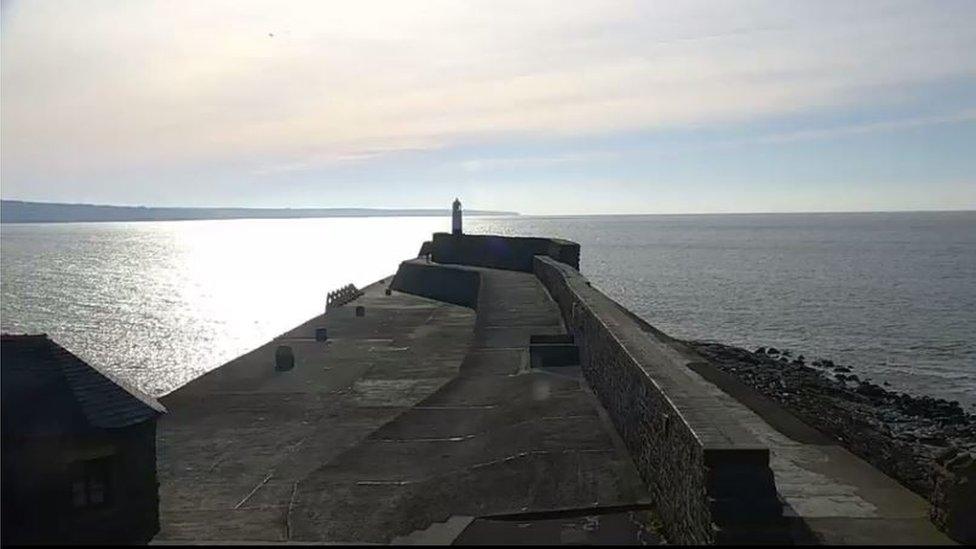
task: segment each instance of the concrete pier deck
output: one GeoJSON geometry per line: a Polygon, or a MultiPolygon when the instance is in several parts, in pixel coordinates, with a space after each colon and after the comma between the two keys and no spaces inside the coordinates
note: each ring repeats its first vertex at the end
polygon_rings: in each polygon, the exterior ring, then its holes
{"type": "Polygon", "coordinates": [[[576,366],[545,371],[528,367],[529,335],[565,333],[559,311],[535,276],[524,272],[492,271],[483,288],[491,305],[478,311],[403,293],[384,294],[385,283],[373,284],[356,300],[312,320],[162,398],[170,413],[158,425],[161,531],[155,541],[214,542],[219,541],[433,543],[625,543],[656,542],[647,492],[628,454],[576,366]],[[273,352],[282,343],[293,347],[297,363],[292,371],[275,372],[273,352]],[[328,327],[329,343],[314,341],[315,327],[328,327]],[[355,317],[355,306],[365,306],[365,317],[355,317]]]}

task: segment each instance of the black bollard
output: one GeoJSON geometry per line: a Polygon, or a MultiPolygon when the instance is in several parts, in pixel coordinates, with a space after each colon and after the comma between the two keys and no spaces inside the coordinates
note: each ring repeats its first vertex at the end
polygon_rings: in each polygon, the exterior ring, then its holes
{"type": "Polygon", "coordinates": [[[293,351],[290,346],[282,345],[276,349],[275,356],[275,369],[279,371],[287,371],[293,369],[295,360],[293,351]]]}
{"type": "Polygon", "coordinates": [[[327,328],[323,327],[315,328],[315,337],[316,341],[321,342],[326,341],[328,337],[327,334],[327,328]]]}
{"type": "Polygon", "coordinates": [[[357,306],[355,312],[356,316],[359,317],[364,317],[365,315],[365,307],[363,306],[357,306]]]}

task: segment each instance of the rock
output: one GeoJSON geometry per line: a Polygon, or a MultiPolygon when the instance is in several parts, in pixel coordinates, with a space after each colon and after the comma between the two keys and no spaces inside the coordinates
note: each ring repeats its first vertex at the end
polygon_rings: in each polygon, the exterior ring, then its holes
{"type": "Polygon", "coordinates": [[[941,452],[936,456],[935,460],[937,464],[943,465],[950,460],[960,454],[960,450],[958,448],[952,447],[941,452]]]}
{"type": "Polygon", "coordinates": [[[755,352],[755,354],[766,354],[766,348],[764,347],[758,347],[755,352]]]}
{"type": "Polygon", "coordinates": [[[780,353],[779,350],[773,347],[769,347],[766,351],[767,356],[768,355],[777,355],[780,353]]]}
{"type": "Polygon", "coordinates": [[[859,384],[856,390],[859,393],[866,396],[877,397],[885,396],[887,393],[883,388],[868,381],[864,381],[859,384]]]}
{"type": "Polygon", "coordinates": [[[954,471],[959,471],[967,468],[971,468],[974,460],[973,455],[968,453],[958,453],[950,459],[946,460],[944,464],[947,469],[954,471]]]}
{"type": "Polygon", "coordinates": [[[836,373],[837,372],[846,373],[850,373],[852,369],[842,366],[840,366],[835,368],[836,373]]]}

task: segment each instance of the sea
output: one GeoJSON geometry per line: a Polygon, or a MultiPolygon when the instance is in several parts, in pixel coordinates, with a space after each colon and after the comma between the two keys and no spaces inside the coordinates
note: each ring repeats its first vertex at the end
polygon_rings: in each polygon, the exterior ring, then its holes
{"type": "MultiPolygon", "coordinates": [[[[581,243],[581,271],[601,290],[658,328],[675,337],[720,342],[752,349],[771,346],[813,359],[826,358],[849,367],[860,376],[900,391],[960,401],[967,409],[976,406],[976,212],[946,212],[680,215],[544,217],[466,217],[465,232],[566,238],[581,243]]],[[[162,395],[324,311],[326,293],[351,282],[360,287],[392,275],[401,260],[416,256],[422,242],[450,225],[447,217],[365,217],[357,218],[37,224],[0,225],[0,322],[4,333],[45,333],[85,360],[131,382],[153,395],[162,395]]]]}

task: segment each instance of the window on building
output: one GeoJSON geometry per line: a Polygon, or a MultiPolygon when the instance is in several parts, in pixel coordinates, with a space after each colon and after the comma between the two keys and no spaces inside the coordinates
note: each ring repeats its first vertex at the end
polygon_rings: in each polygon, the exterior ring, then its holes
{"type": "Polygon", "coordinates": [[[111,504],[111,458],[101,458],[97,459],[73,462],[69,468],[69,473],[71,480],[71,500],[73,508],[85,508],[105,506],[111,504]]]}

